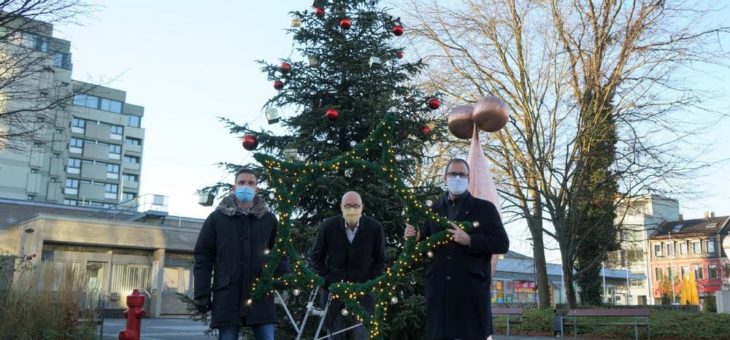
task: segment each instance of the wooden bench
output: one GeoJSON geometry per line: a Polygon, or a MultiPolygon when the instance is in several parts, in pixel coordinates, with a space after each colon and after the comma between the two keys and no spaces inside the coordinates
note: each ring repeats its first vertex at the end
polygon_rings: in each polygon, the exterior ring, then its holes
{"type": "Polygon", "coordinates": [[[650,309],[570,309],[565,316],[561,316],[561,337],[564,336],[565,327],[572,327],[574,331],[574,338],[577,337],[578,320],[581,318],[601,318],[600,320],[583,323],[584,326],[605,325],[622,325],[633,326],[636,340],[639,340],[639,327],[646,327],[647,331],[647,336],[650,340],[650,309]]]}
{"type": "Polygon", "coordinates": [[[510,335],[511,325],[520,325],[520,334],[522,334],[523,312],[523,308],[492,307],[492,317],[502,315],[506,316],[506,323],[507,331],[506,335],[508,336],[510,335]]]}

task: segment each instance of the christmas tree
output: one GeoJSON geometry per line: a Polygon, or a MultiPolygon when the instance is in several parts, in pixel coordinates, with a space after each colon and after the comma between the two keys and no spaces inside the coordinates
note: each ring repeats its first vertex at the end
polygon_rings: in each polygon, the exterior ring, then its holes
{"type": "MultiPolygon", "coordinates": [[[[312,9],[292,13],[292,26],[289,30],[295,42],[295,56],[272,63],[261,62],[262,68],[278,93],[264,104],[270,122],[282,124],[286,134],[275,134],[225,120],[232,133],[243,137],[243,148],[255,152],[256,164],[252,165],[260,170],[261,191],[278,215],[280,224],[278,238],[261,278],[254,283],[252,295],[254,299],[273,293],[275,288],[288,287],[295,293],[320,285],[323,281],[308,268],[306,255],[312,245],[319,223],[325,218],[339,213],[339,198],[347,191],[359,191],[366,207],[364,213],[382,221],[391,258],[385,275],[364,283],[336,283],[329,288],[334,297],[344,300],[347,309],[369,328],[373,338],[382,338],[386,327],[390,338],[399,333],[398,328],[411,328],[401,334],[417,334],[422,325],[419,320],[406,320],[399,314],[398,326],[383,325],[391,309],[410,309],[410,315],[422,314],[423,305],[421,277],[413,272],[420,257],[430,255],[430,249],[448,240],[447,233],[439,233],[417,244],[412,240],[403,243],[402,235],[405,222],[420,223],[427,219],[445,224],[446,220],[430,212],[426,197],[434,197],[440,190],[432,186],[406,185],[416,168],[429,163],[428,148],[446,134],[442,124],[435,124],[440,104],[437,94],[425,95],[408,83],[425,67],[421,61],[409,62],[404,59],[404,25],[379,6],[378,1],[335,0],[314,2],[312,9]],[[375,315],[370,315],[356,302],[356,296],[375,291],[377,304],[375,315]],[[290,261],[291,272],[283,277],[274,277],[275,266],[285,257],[290,261]],[[277,113],[284,110],[297,112],[279,119],[277,113]]],[[[226,164],[233,170],[240,165],[226,164]]]]}

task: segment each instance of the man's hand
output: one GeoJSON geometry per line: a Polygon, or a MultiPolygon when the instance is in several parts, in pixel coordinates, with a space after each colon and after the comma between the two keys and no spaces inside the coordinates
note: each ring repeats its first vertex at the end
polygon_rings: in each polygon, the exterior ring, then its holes
{"type": "Polygon", "coordinates": [[[195,306],[196,308],[199,313],[204,314],[210,311],[212,304],[211,300],[209,296],[203,296],[205,297],[200,297],[196,299],[195,300],[195,306]]]}
{"type": "Polygon", "coordinates": [[[415,236],[417,241],[420,239],[420,234],[418,230],[416,229],[411,225],[407,223],[406,222],[406,227],[404,231],[404,238],[407,238],[415,236]]]}
{"type": "Polygon", "coordinates": [[[448,232],[451,233],[454,241],[461,245],[468,246],[470,245],[470,240],[471,242],[470,236],[458,226],[452,222],[449,222],[452,228],[447,229],[448,232]]]}

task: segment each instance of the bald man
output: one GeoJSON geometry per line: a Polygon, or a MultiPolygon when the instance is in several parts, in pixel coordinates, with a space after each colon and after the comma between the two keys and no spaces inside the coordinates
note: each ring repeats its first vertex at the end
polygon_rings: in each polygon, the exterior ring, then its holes
{"type": "MultiPolygon", "coordinates": [[[[385,238],[381,223],[370,217],[362,215],[364,205],[360,196],[357,192],[351,191],[343,195],[340,206],[342,214],[325,219],[320,226],[315,243],[310,253],[310,263],[316,273],[325,279],[322,296],[323,302],[327,299],[329,285],[336,282],[365,282],[382,274],[385,266],[385,238]]],[[[343,306],[342,301],[333,301],[328,311],[325,324],[330,334],[348,327],[341,313],[343,306]]],[[[366,327],[360,326],[352,330],[334,335],[333,339],[342,340],[347,339],[360,340],[369,339],[369,333],[366,327]]],[[[370,313],[374,313],[375,303],[374,297],[371,293],[363,296],[360,300],[361,305],[370,313]]]]}

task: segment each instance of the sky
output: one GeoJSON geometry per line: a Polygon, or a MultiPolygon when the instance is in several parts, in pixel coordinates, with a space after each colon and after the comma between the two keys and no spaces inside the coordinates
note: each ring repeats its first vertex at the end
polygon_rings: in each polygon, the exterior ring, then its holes
{"type": "MultiPolygon", "coordinates": [[[[291,0],[257,1],[255,7],[248,1],[206,1],[203,7],[200,2],[161,0],[151,1],[127,0],[123,1],[99,1],[93,12],[78,19],[79,24],[56,25],[54,36],[71,41],[74,79],[98,83],[127,92],[127,102],[146,107],[142,123],[145,133],[140,194],[159,194],[168,196],[170,215],[205,218],[213,208],[198,205],[195,190],[220,181],[232,182],[232,176],[215,165],[223,161],[243,164],[251,160],[251,153],[241,147],[240,138],[229,134],[217,117],[228,117],[240,123],[249,122],[253,127],[278,128],[267,124],[260,107],[276,92],[255,60],[274,62],[292,55],[292,38],[284,32],[290,25],[289,11],[309,8],[312,0],[291,0]]],[[[696,197],[680,199],[680,212],[687,218],[699,218],[707,211],[713,211],[720,215],[730,215],[730,164],[725,163],[707,169],[688,185],[703,193],[696,197]]],[[[710,107],[721,112],[730,112],[730,89],[724,79],[730,79],[728,68],[714,67],[694,77],[715,95],[710,107]]],[[[707,147],[700,156],[715,159],[730,159],[730,120],[725,120],[700,138],[707,147]]],[[[517,222],[507,226],[512,242],[512,250],[531,255],[527,231],[522,223],[517,222]]],[[[557,263],[555,252],[549,252],[548,261],[557,263]]],[[[730,16],[730,10],[724,9],[725,17],[730,16]]]]}

